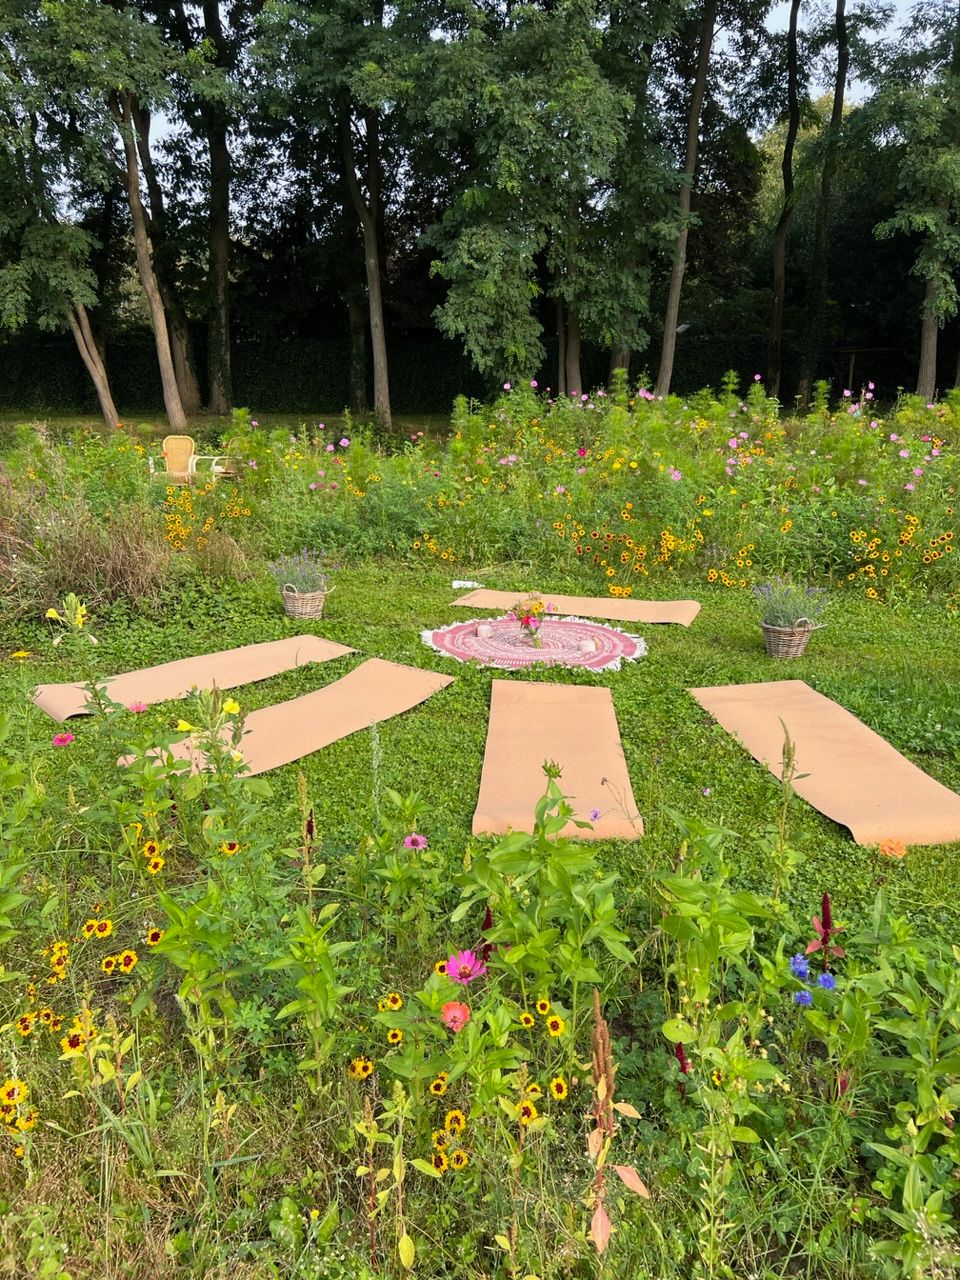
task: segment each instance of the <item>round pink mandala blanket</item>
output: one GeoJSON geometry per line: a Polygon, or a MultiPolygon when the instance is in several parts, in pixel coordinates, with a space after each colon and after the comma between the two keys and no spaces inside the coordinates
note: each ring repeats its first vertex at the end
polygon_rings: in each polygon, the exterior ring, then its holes
{"type": "Polygon", "coordinates": [[[536,648],[516,620],[505,618],[459,622],[438,630],[422,632],[423,642],[438,652],[462,661],[476,661],[482,665],[499,669],[520,669],[539,663],[550,666],[581,667],[594,670],[619,670],[622,661],[631,661],[646,655],[647,647],[643,639],[610,626],[571,617],[560,618],[546,617],[538,632],[541,646],[536,648]],[[485,623],[490,629],[490,636],[478,636],[477,627],[485,623]],[[590,640],[595,646],[592,651],[585,651],[590,640]]]}

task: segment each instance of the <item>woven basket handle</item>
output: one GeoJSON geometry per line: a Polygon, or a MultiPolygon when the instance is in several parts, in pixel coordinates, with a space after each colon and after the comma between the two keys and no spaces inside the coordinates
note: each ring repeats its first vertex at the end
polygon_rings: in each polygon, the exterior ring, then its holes
{"type": "Polygon", "coordinates": [[[797,629],[811,630],[816,629],[816,625],[810,618],[804,617],[796,619],[794,626],[797,629]]]}
{"type": "Polygon", "coordinates": [[[327,586],[321,589],[321,591],[316,593],[301,593],[295,585],[288,583],[283,585],[282,590],[284,594],[292,594],[296,595],[303,594],[317,594],[322,592],[324,594],[331,594],[335,588],[332,586],[327,586]]]}

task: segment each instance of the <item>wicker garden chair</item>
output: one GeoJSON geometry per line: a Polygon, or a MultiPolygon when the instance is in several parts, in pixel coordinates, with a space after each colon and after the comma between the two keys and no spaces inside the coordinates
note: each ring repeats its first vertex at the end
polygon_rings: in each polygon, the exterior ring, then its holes
{"type": "Polygon", "coordinates": [[[158,472],[152,456],[149,460],[151,474],[158,474],[169,484],[185,484],[190,483],[195,472],[195,441],[192,437],[184,435],[170,435],[164,438],[162,445],[162,456],[165,470],[158,472]]]}

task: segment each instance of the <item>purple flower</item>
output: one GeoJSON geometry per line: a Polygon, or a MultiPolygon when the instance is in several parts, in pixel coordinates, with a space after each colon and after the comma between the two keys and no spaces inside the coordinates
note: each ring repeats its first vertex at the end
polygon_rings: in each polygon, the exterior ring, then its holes
{"type": "Polygon", "coordinates": [[[836,981],[833,975],[827,971],[819,975],[817,981],[820,988],[827,990],[834,990],[836,987],[836,981]]]}
{"type": "Polygon", "coordinates": [[[591,822],[595,822],[599,820],[601,816],[600,809],[594,808],[590,810],[589,818],[591,822]]]}
{"type": "Polygon", "coordinates": [[[339,445],[344,448],[348,447],[350,444],[350,439],[344,437],[339,440],[339,445]]]}
{"type": "Polygon", "coordinates": [[[668,473],[670,477],[675,483],[682,479],[682,474],[676,467],[670,467],[668,473]]]}
{"type": "Polygon", "coordinates": [[[538,384],[537,380],[533,379],[530,382],[530,386],[533,390],[538,388],[538,384]]]}
{"type": "Polygon", "coordinates": [[[754,381],[758,383],[761,381],[761,374],[759,373],[755,373],[754,377],[754,381]]]}
{"type": "Polygon", "coordinates": [[[858,485],[863,486],[867,485],[866,479],[862,479],[862,478],[857,481],[858,485]]]}
{"type": "Polygon", "coordinates": [[[426,848],[428,844],[426,837],[417,833],[413,833],[404,838],[403,842],[405,847],[410,849],[421,850],[426,848]]]}
{"type": "Polygon", "coordinates": [[[808,1006],[812,1004],[813,998],[811,992],[805,989],[803,989],[794,993],[794,1002],[799,1005],[804,1006],[808,1006]]]}
{"type": "Polygon", "coordinates": [[[789,962],[792,973],[797,979],[806,980],[809,975],[809,962],[806,956],[802,953],[797,953],[791,957],[789,962]]]}
{"type": "Polygon", "coordinates": [[[849,389],[844,389],[843,392],[843,397],[850,397],[851,395],[851,390],[849,389]]]}
{"type": "Polygon", "coordinates": [[[332,443],[328,443],[325,448],[327,452],[335,452],[335,445],[332,443]]]}
{"type": "Polygon", "coordinates": [[[562,485],[557,485],[554,490],[555,494],[561,495],[566,493],[566,488],[562,485]]]}
{"type": "Polygon", "coordinates": [[[738,447],[738,441],[736,437],[732,437],[727,441],[728,447],[732,450],[736,450],[738,447]]]}
{"type": "Polygon", "coordinates": [[[869,390],[873,391],[875,389],[875,385],[872,381],[868,381],[867,385],[869,390]]]}
{"type": "Polygon", "coordinates": [[[482,976],[486,973],[486,966],[472,950],[466,950],[451,954],[446,963],[446,976],[456,983],[466,986],[476,978],[482,976]]]}
{"type": "Polygon", "coordinates": [[[922,467],[915,467],[913,470],[913,475],[920,478],[924,473],[922,467]]]}
{"type": "Polygon", "coordinates": [[[712,793],[712,789],[710,786],[702,788],[702,794],[705,796],[710,796],[712,793]]]}
{"type": "Polygon", "coordinates": [[[508,392],[511,388],[511,384],[510,382],[506,382],[503,385],[503,389],[508,392]]]}
{"type": "Polygon", "coordinates": [[[904,490],[911,492],[915,490],[915,485],[911,482],[904,485],[904,490]]]}
{"type": "Polygon", "coordinates": [[[253,459],[248,461],[248,467],[252,469],[257,469],[258,467],[257,461],[253,459]]]}
{"type": "Polygon", "coordinates": [[[251,427],[256,428],[259,426],[259,422],[256,420],[251,420],[251,427]]]}
{"type": "Polygon", "coordinates": [[[67,746],[75,740],[75,736],[71,733],[67,732],[63,732],[53,736],[51,740],[54,747],[62,747],[67,746]]]}
{"type": "Polygon", "coordinates": [[[909,458],[911,452],[907,449],[901,449],[899,452],[899,456],[902,458],[909,458]]]}
{"type": "Polygon", "coordinates": [[[318,489],[318,483],[314,481],[309,484],[309,488],[312,492],[318,489]]]}

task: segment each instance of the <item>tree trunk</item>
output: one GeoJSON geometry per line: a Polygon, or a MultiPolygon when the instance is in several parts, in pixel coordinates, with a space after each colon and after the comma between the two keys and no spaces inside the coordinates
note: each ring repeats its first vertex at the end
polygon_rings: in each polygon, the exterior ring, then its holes
{"type": "Polygon", "coordinates": [[[368,136],[368,188],[370,204],[364,199],[356,174],[354,149],[351,131],[349,90],[342,88],[338,95],[338,125],[344,176],[356,214],[360,222],[363,238],[374,382],[374,411],[381,425],[392,427],[387,356],[382,298],[380,256],[378,238],[379,172],[379,147],[374,147],[368,136]]]}
{"type": "Polygon", "coordinates": [[[230,248],[229,207],[231,175],[231,159],[227,139],[227,129],[225,120],[217,120],[208,126],[207,134],[210,157],[210,202],[208,232],[209,261],[208,272],[209,311],[208,316],[208,408],[215,414],[228,414],[233,406],[233,397],[230,343],[231,333],[229,286],[230,248]]]}
{"type": "Polygon", "coordinates": [[[631,356],[631,351],[626,347],[617,345],[611,348],[610,364],[609,369],[609,382],[612,384],[615,372],[620,369],[624,369],[629,379],[629,372],[631,356]]]}
{"type": "Polygon", "coordinates": [[[177,295],[164,196],[156,171],[150,147],[151,112],[131,99],[131,114],[136,133],[136,142],[150,207],[150,215],[147,226],[151,247],[154,272],[167,318],[169,340],[182,406],[187,415],[196,415],[201,405],[200,389],[193,362],[188,319],[177,295]]]}
{"type": "Polygon", "coordinates": [[[565,368],[566,385],[568,394],[579,396],[582,392],[581,355],[581,334],[579,318],[576,307],[568,303],[567,310],[565,368]]]}
{"type": "Polygon", "coordinates": [[[94,385],[98,398],[106,428],[112,432],[119,424],[119,417],[113,400],[105,365],[99,349],[94,339],[86,310],[82,303],[66,306],[67,318],[79,352],[94,385]]]}
{"type": "MultiPolygon", "coordinates": [[[[209,299],[207,341],[208,363],[208,407],[212,413],[224,415],[232,410],[233,400],[230,339],[231,334],[229,286],[230,246],[229,206],[232,169],[228,138],[228,120],[225,111],[213,104],[204,107],[204,121],[210,159],[210,200],[208,230],[209,260],[207,286],[209,299]]],[[[205,36],[215,45],[217,66],[229,68],[232,55],[224,38],[219,0],[203,0],[205,36]]]]}
{"type": "Polygon", "coordinates": [[[566,367],[567,333],[564,303],[562,298],[558,297],[556,301],[558,342],[557,389],[557,397],[565,397],[567,392],[566,367]]]}
{"type": "Polygon", "coordinates": [[[367,395],[367,326],[363,302],[362,289],[358,283],[344,292],[344,300],[348,314],[349,336],[349,378],[351,411],[355,414],[362,415],[366,413],[368,408],[367,395]]]}
{"type": "Polygon", "coordinates": [[[681,227],[676,241],[665,312],[663,340],[656,390],[658,395],[667,396],[672,380],[682,286],[685,268],[693,185],[695,177],[699,144],[700,117],[707,84],[710,57],[716,19],[717,0],[704,0],[696,69],[687,122],[685,164],[679,200],[681,227]]]}
{"type": "Polygon", "coordinates": [[[916,394],[930,403],[934,398],[936,390],[939,322],[934,310],[938,290],[935,280],[929,279],[926,285],[922,319],[920,361],[916,394]]]}
{"type": "Polygon", "coordinates": [[[791,0],[787,41],[788,90],[788,127],[781,164],[784,199],[773,240],[773,297],[768,352],[767,393],[775,398],[779,395],[782,364],[782,338],[786,283],[786,247],[795,204],[794,193],[793,158],[800,122],[797,41],[799,11],[802,0],[791,0]]]}
{"type": "Polygon", "coordinates": [[[125,160],[127,189],[139,275],[150,312],[168,421],[173,432],[185,435],[188,425],[181,398],[173,362],[164,306],[153,268],[146,216],[140,193],[140,182],[131,97],[129,93],[123,92],[114,97],[114,115],[122,138],[125,160]]]}
{"type": "Polygon", "coordinates": [[[830,123],[828,128],[815,225],[814,245],[808,285],[804,337],[802,345],[799,397],[801,409],[808,406],[821,347],[825,317],[828,281],[829,219],[833,177],[837,167],[849,55],[849,48],[845,14],[846,0],[836,0],[835,24],[837,51],[837,65],[830,123]]]}

